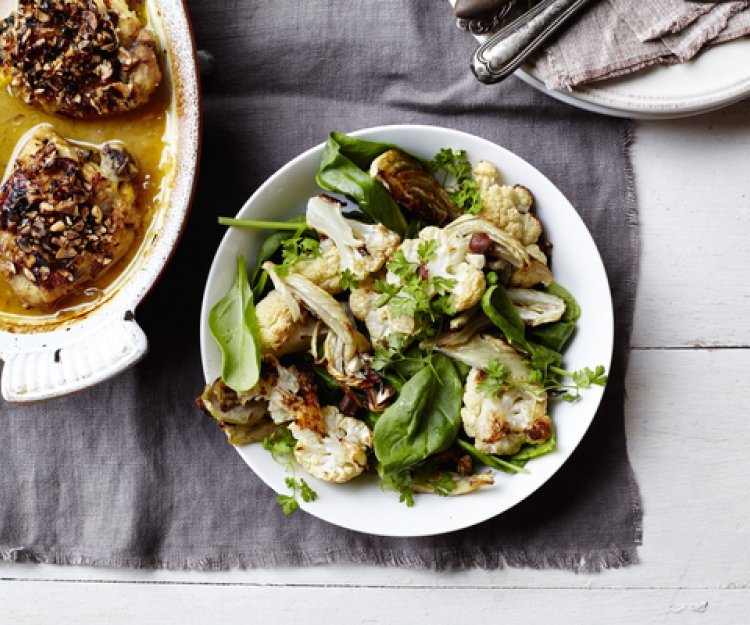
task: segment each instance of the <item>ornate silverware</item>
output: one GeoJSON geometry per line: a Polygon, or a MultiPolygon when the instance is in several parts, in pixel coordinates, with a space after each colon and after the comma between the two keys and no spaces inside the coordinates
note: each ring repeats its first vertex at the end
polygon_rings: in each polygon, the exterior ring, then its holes
{"type": "Polygon", "coordinates": [[[577,13],[592,0],[543,0],[531,9],[493,35],[476,50],[471,61],[471,68],[478,80],[487,84],[499,82],[511,74],[533,53],[546,41],[557,32],[577,13]]]}

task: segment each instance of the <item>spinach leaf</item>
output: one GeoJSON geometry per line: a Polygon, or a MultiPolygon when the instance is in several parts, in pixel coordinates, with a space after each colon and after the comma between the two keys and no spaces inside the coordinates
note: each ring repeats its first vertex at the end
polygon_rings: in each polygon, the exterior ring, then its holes
{"type": "Polygon", "coordinates": [[[529,473],[521,466],[514,464],[496,456],[485,454],[476,449],[474,445],[462,439],[457,439],[457,443],[459,447],[475,460],[483,464],[488,467],[493,468],[508,473],[514,472],[529,473]]]}
{"type": "Polygon", "coordinates": [[[382,474],[398,473],[415,465],[431,455],[449,447],[455,439],[461,423],[462,387],[460,379],[451,360],[440,354],[433,354],[431,363],[422,367],[402,388],[398,398],[379,418],[374,430],[374,448],[382,474]]]}
{"type": "Polygon", "coordinates": [[[401,235],[405,232],[407,224],[402,211],[380,182],[371,177],[367,171],[371,160],[392,146],[385,144],[376,144],[349,137],[340,133],[331,133],[325,146],[319,170],[316,176],[316,182],[322,188],[345,195],[357,203],[360,209],[376,221],[401,235]],[[344,140],[343,146],[338,140],[344,140]]]}
{"type": "Polygon", "coordinates": [[[403,236],[404,239],[416,238],[418,234],[427,224],[427,223],[418,218],[413,218],[409,220],[403,236]]]}
{"type": "Polygon", "coordinates": [[[329,136],[339,144],[341,153],[351,160],[356,166],[363,170],[368,171],[373,160],[385,152],[392,149],[405,153],[417,160],[428,170],[430,166],[430,161],[415,155],[394,144],[379,142],[373,142],[353,137],[337,131],[332,131],[329,136]]]}
{"type": "Polygon", "coordinates": [[[525,326],[505,289],[500,284],[496,283],[487,288],[481,299],[481,307],[485,314],[504,334],[508,343],[529,352],[524,332],[525,326]]]}
{"type": "Polygon", "coordinates": [[[524,466],[528,460],[550,453],[556,449],[556,437],[554,428],[549,438],[544,442],[537,444],[526,444],[515,454],[507,458],[508,461],[518,466],[524,466]]]}
{"type": "Polygon", "coordinates": [[[581,312],[581,308],[577,301],[570,292],[558,283],[554,282],[544,290],[549,294],[554,295],[562,299],[566,305],[566,309],[561,321],[575,322],[579,319],[581,312]]]}
{"type": "Polygon", "coordinates": [[[293,224],[300,223],[300,230],[294,231],[279,231],[274,233],[267,237],[261,245],[257,253],[254,267],[250,282],[253,288],[253,293],[256,298],[259,298],[265,287],[267,277],[261,266],[266,261],[271,259],[281,248],[286,240],[299,236],[302,232],[305,223],[306,215],[304,214],[296,215],[286,221],[293,224]]]}
{"type": "Polygon", "coordinates": [[[561,351],[573,333],[576,326],[575,322],[561,320],[550,324],[540,326],[533,329],[530,333],[535,340],[542,345],[550,349],[557,351],[561,351]]]}
{"type": "Polygon", "coordinates": [[[257,384],[260,373],[260,341],[258,324],[243,257],[239,257],[237,278],[232,288],[212,309],[209,314],[209,327],[222,352],[222,377],[227,386],[238,392],[247,391],[257,384]]]}
{"type": "Polygon", "coordinates": [[[411,378],[423,368],[426,363],[425,356],[417,345],[411,345],[403,354],[403,359],[395,361],[392,366],[397,375],[401,377],[404,381],[411,378]]]}
{"type": "Polygon", "coordinates": [[[488,287],[483,296],[481,302],[482,309],[489,319],[501,330],[509,344],[527,353],[529,357],[529,363],[537,376],[533,381],[543,384],[556,382],[557,380],[550,372],[550,367],[559,367],[562,361],[562,355],[551,346],[530,341],[525,337],[525,326],[506,291],[501,285],[496,282],[488,287]]]}
{"type": "Polygon", "coordinates": [[[463,383],[465,382],[471,370],[471,366],[470,366],[465,363],[460,361],[454,360],[453,363],[463,383]]]}
{"type": "Polygon", "coordinates": [[[348,158],[354,165],[363,170],[368,171],[373,160],[386,151],[393,149],[400,149],[399,147],[392,144],[380,142],[373,142],[353,137],[337,131],[332,131],[329,136],[329,141],[333,140],[339,147],[340,152],[348,158]]]}
{"type": "Polygon", "coordinates": [[[553,283],[544,290],[548,293],[559,297],[566,303],[566,308],[561,320],[550,324],[546,324],[533,329],[530,333],[533,338],[541,344],[560,353],[576,329],[576,322],[581,315],[581,308],[573,296],[563,287],[557,283],[553,283]]]}

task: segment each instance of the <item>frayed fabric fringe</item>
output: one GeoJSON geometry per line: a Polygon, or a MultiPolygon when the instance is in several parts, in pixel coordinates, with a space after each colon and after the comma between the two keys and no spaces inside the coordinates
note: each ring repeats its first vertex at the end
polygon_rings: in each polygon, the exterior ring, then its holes
{"type": "Polygon", "coordinates": [[[99,557],[82,554],[65,554],[53,552],[39,555],[27,549],[12,549],[0,551],[0,561],[19,563],[32,563],[145,569],[200,570],[204,571],[253,568],[277,566],[301,566],[333,564],[342,562],[394,567],[436,570],[459,570],[472,568],[499,569],[504,567],[541,569],[552,568],[582,573],[598,572],[607,569],[621,568],[639,562],[635,547],[626,549],[605,549],[586,552],[566,552],[541,555],[522,552],[505,554],[472,554],[442,553],[409,554],[386,550],[375,554],[371,552],[352,552],[345,550],[314,554],[275,552],[261,552],[234,554],[219,554],[207,557],[123,557],[111,556],[99,557]]]}

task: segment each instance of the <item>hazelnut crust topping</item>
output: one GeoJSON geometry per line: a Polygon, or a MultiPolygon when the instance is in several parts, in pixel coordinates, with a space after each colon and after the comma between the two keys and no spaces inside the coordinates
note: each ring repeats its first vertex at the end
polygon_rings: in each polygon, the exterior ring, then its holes
{"type": "Polygon", "coordinates": [[[69,143],[46,126],[40,126],[22,148],[0,189],[0,273],[28,305],[49,305],[72,290],[77,285],[96,277],[123,255],[134,239],[139,217],[135,207],[135,191],[130,181],[137,172],[134,162],[124,147],[115,143],[104,144],[101,150],[78,147],[69,143]]]}
{"type": "Polygon", "coordinates": [[[8,81],[12,92],[28,104],[37,105],[50,112],[78,118],[95,117],[129,111],[146,102],[161,80],[153,34],[142,26],[137,16],[129,9],[125,0],[19,0],[17,12],[0,24],[0,77],[8,81]]]}

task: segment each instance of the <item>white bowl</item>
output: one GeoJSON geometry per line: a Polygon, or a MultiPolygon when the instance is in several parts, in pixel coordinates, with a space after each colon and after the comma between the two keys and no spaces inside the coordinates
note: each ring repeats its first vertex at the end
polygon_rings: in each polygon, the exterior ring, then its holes
{"type": "MultiPolygon", "coordinates": [[[[159,278],[176,245],[188,214],[193,191],[200,146],[200,97],[195,50],[186,8],[181,0],[148,0],[150,24],[166,51],[165,79],[171,87],[171,103],[167,123],[167,147],[174,164],[159,207],[140,250],[99,303],[61,321],[48,318],[32,318],[6,324],[0,329],[0,360],[4,361],[0,390],[6,401],[27,402],[53,398],[81,390],[111,378],[137,362],[147,353],[148,345],[145,335],[134,319],[133,311],[159,278]]],[[[6,15],[15,3],[0,0],[0,15],[6,15]]]]}
{"type": "MultiPolygon", "coordinates": [[[[613,312],[609,287],[600,256],[587,229],[573,207],[556,187],[536,169],[514,154],[486,140],[458,131],[431,126],[401,125],[367,129],[352,134],[366,139],[393,143],[428,159],[442,147],[464,148],[473,163],[483,159],[495,163],[508,183],[525,185],[535,194],[539,215],[554,246],[553,269],[558,280],[576,296],[582,307],[578,330],[565,354],[565,366],[573,369],[602,364],[609,367],[613,345],[613,312]]],[[[446,498],[429,495],[418,495],[412,509],[398,502],[398,495],[380,490],[374,477],[365,476],[343,485],[329,484],[304,475],[319,496],[317,502],[301,503],[302,508],[318,518],[349,529],[372,534],[394,536],[415,536],[432,535],[465,528],[500,514],[527,497],[551,477],[571,454],[588,429],[602,398],[603,390],[599,387],[584,392],[583,399],[575,405],[553,400],[550,413],[557,427],[558,450],[528,463],[529,474],[508,475],[499,473],[494,486],[465,496],[446,498]]],[[[304,212],[307,198],[320,192],[314,180],[323,148],[321,144],[297,157],[274,174],[253,194],[238,214],[239,218],[282,219],[304,212]]],[[[205,289],[200,326],[202,358],[206,381],[211,382],[220,375],[221,357],[207,324],[209,310],[227,291],[235,278],[237,256],[242,255],[251,263],[266,232],[232,229],[225,236],[214,259],[205,289]]],[[[236,448],[241,456],[262,480],[277,492],[285,492],[284,471],[259,444],[236,448]]],[[[239,476],[217,476],[217,479],[243,479],[239,476]]]]}

